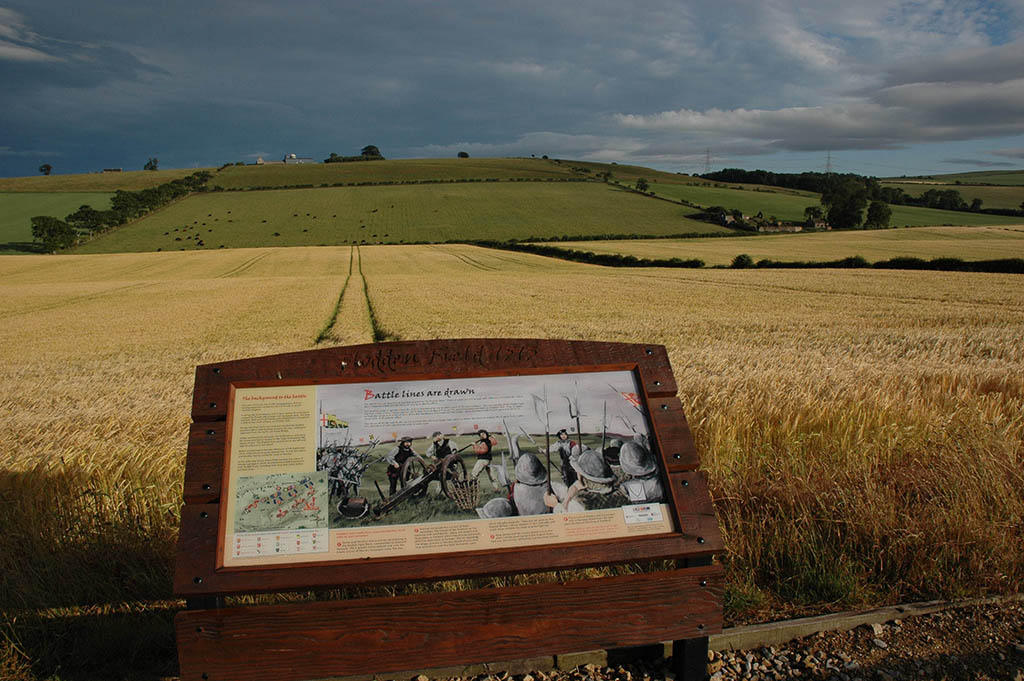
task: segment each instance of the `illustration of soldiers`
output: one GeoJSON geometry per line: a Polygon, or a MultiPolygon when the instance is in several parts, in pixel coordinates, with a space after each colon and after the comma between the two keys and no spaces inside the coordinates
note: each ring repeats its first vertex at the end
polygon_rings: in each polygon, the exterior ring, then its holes
{"type": "Polygon", "coordinates": [[[634,504],[653,502],[661,502],[664,498],[664,493],[654,457],[648,449],[635,442],[628,442],[622,445],[619,455],[621,469],[628,477],[620,483],[620,491],[634,504]]]}
{"type": "Polygon", "coordinates": [[[560,457],[560,470],[563,481],[567,486],[573,484],[576,480],[577,476],[571,465],[571,460],[574,455],[579,453],[579,449],[577,443],[569,439],[568,433],[566,429],[561,429],[556,433],[557,440],[550,446],[549,453],[553,454],[558,453],[560,457]]]}
{"type": "Polygon", "coordinates": [[[397,490],[401,474],[401,468],[403,463],[410,458],[417,455],[412,449],[412,438],[404,437],[399,441],[399,445],[391,450],[386,458],[388,463],[387,474],[389,482],[389,496],[394,495],[397,490]]]}
{"type": "Polygon", "coordinates": [[[491,461],[493,456],[492,451],[493,447],[497,444],[497,440],[484,429],[478,430],[479,439],[473,443],[473,450],[477,457],[476,461],[470,475],[472,479],[477,479],[481,472],[486,472],[492,489],[496,488],[490,468],[491,461]]]}
{"type": "Polygon", "coordinates": [[[621,506],[621,500],[614,495],[616,477],[602,455],[591,449],[586,449],[571,461],[571,465],[577,474],[577,479],[569,488],[566,497],[561,506],[564,511],[572,510],[569,505],[575,500],[583,510],[591,510],[621,506]]]}
{"type": "Polygon", "coordinates": [[[620,465],[620,452],[622,445],[622,440],[615,438],[613,438],[605,448],[602,453],[605,460],[613,469],[613,470],[620,465]]]}
{"type": "Polygon", "coordinates": [[[531,453],[523,453],[516,464],[515,471],[516,480],[512,487],[512,499],[517,515],[537,515],[552,512],[553,508],[566,499],[567,490],[564,484],[555,482],[551,484],[550,492],[548,485],[548,477],[546,469],[537,456],[531,453]]]}
{"type": "Polygon", "coordinates": [[[479,507],[475,509],[478,515],[482,519],[489,519],[505,517],[509,517],[515,515],[515,509],[512,504],[507,498],[501,497],[497,497],[488,501],[483,507],[479,507]]]}
{"type": "Polygon", "coordinates": [[[432,436],[432,443],[428,448],[426,454],[438,460],[442,460],[453,452],[450,441],[439,431],[435,431],[432,436]]]}

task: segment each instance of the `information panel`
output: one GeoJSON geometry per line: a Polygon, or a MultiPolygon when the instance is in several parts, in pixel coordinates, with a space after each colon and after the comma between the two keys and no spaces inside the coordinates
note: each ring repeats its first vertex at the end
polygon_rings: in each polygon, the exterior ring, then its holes
{"type": "Polygon", "coordinates": [[[632,371],[596,371],[577,373],[236,388],[229,410],[228,472],[219,546],[222,566],[235,567],[408,556],[554,544],[673,532],[659,456],[653,451],[642,392],[632,371]]]}

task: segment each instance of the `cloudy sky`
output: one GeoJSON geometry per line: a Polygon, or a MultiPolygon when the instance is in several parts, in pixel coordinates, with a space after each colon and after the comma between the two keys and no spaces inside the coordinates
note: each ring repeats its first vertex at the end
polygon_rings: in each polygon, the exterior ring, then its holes
{"type": "Polygon", "coordinates": [[[958,1],[819,0],[814,3],[768,0],[612,2],[604,0],[438,1],[219,0],[160,2],[91,0],[0,0],[0,176],[35,174],[40,163],[50,163],[56,172],[82,172],[108,167],[140,168],[149,156],[159,157],[161,167],[194,167],[296,154],[322,159],[331,153],[352,154],[373,143],[389,158],[524,155],[628,162],[690,173],[730,166],[788,171],[832,169],[881,176],[1024,167],[1024,0],[958,1]]]}

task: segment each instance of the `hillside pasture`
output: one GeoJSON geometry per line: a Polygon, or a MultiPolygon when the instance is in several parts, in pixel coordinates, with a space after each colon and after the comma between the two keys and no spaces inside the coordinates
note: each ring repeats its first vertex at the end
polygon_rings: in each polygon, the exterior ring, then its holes
{"type": "Polygon", "coordinates": [[[31,232],[31,217],[45,215],[63,218],[85,204],[89,205],[98,210],[106,210],[110,204],[111,193],[97,192],[19,192],[15,193],[0,193],[0,255],[38,251],[31,232]]]}
{"type": "Polygon", "coordinates": [[[503,240],[566,235],[729,233],[727,229],[685,218],[688,209],[598,183],[472,183],[468,184],[383,186],[206,193],[189,197],[132,224],[103,235],[77,249],[82,253],[186,250],[249,247],[391,243],[491,239],[503,240]]]}
{"type": "Polygon", "coordinates": [[[765,187],[756,189],[738,188],[734,185],[688,184],[664,184],[656,182],[650,184],[650,191],[654,191],[656,195],[677,200],[683,200],[706,208],[717,206],[740,210],[745,215],[755,215],[760,211],[766,218],[773,215],[782,220],[791,221],[803,221],[805,207],[820,204],[820,196],[809,192],[765,187]]]}
{"type": "Polygon", "coordinates": [[[575,173],[566,165],[544,159],[522,158],[502,159],[498,158],[464,159],[453,158],[449,159],[409,159],[331,163],[229,166],[216,173],[210,184],[225,189],[245,189],[253,187],[282,187],[286,186],[361,183],[427,181],[482,180],[493,178],[501,180],[524,179],[550,179],[574,177],[575,173]]]}
{"type": "Polygon", "coordinates": [[[906,181],[926,183],[953,183],[957,182],[996,185],[1024,185],[1024,170],[996,170],[992,171],[980,171],[946,174],[923,177],[886,178],[885,182],[899,182],[906,181]]]}
{"type": "Polygon", "coordinates": [[[888,181],[882,181],[882,186],[902,189],[908,196],[919,197],[928,190],[946,191],[953,190],[958,192],[969,205],[975,198],[982,199],[982,208],[1019,209],[1024,199],[1024,182],[1020,185],[991,186],[964,184],[915,183],[888,181]]]}
{"type": "Polygon", "coordinates": [[[154,187],[167,182],[185,177],[201,170],[213,171],[213,168],[193,168],[189,169],[172,169],[152,171],[130,171],[106,173],[58,174],[10,178],[0,178],[0,192],[113,192],[120,189],[134,191],[154,187]]]}
{"type": "MultiPolygon", "coordinates": [[[[804,210],[807,206],[820,206],[820,195],[814,193],[753,185],[665,184],[650,182],[650,189],[658,196],[686,201],[704,207],[721,206],[730,210],[740,210],[745,215],[752,216],[760,212],[767,218],[773,215],[782,221],[801,222],[805,219],[804,210]]],[[[893,205],[890,226],[976,225],[1005,225],[1022,223],[1021,218],[932,209],[910,206],[893,205]]]]}
{"type": "Polygon", "coordinates": [[[609,240],[563,242],[548,245],[568,249],[635,256],[641,258],[699,258],[709,265],[729,265],[738,254],[748,254],[755,261],[766,259],[785,262],[802,261],[830,261],[858,255],[872,262],[899,257],[916,257],[926,259],[947,257],[975,260],[1010,258],[1024,258],[1024,228],[970,227],[923,227],[889,230],[845,231],[787,234],[769,234],[752,237],[701,239],[609,240]]]}

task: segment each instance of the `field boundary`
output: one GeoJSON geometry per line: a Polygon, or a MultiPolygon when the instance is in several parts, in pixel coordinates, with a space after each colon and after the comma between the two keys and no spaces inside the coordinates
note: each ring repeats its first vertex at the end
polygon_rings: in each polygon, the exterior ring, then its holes
{"type": "MultiPolygon", "coordinates": [[[[940,257],[929,260],[915,257],[901,256],[872,263],[859,255],[826,261],[775,261],[768,259],[756,261],[744,254],[739,254],[731,266],[715,265],[713,269],[873,269],[1024,274],[1024,258],[1013,258],[967,261],[958,258],[940,257]]],[[[468,244],[480,247],[527,253],[569,261],[612,267],[706,268],[704,261],[699,259],[649,259],[628,255],[587,251],[536,244],[516,242],[472,241],[468,244]]]]}

